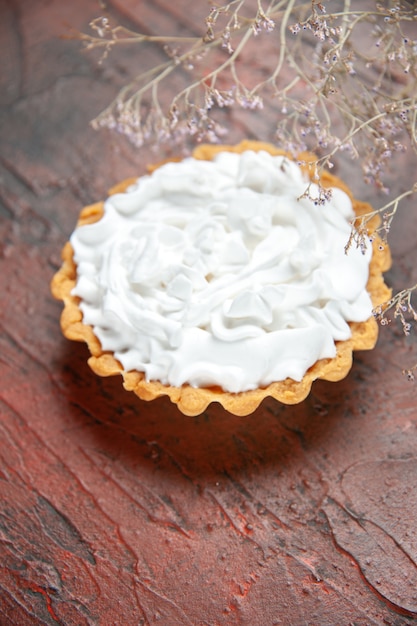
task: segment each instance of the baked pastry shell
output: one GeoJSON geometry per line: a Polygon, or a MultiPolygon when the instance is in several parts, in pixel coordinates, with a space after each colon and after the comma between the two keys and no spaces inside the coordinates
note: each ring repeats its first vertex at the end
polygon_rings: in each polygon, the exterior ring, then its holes
{"type": "MultiPolygon", "coordinates": [[[[51,287],[53,295],[65,304],[60,320],[62,332],[68,339],[85,342],[88,346],[91,355],[87,362],[97,375],[104,376],[122,375],[125,389],[132,391],[142,400],[150,401],[166,394],[184,415],[194,416],[200,414],[213,402],[218,402],[230,413],[241,416],[250,414],[256,410],[265,397],[272,397],[282,403],[290,405],[302,402],[310,393],[313,382],[318,379],[336,382],[346,377],[352,367],[353,351],[374,349],[378,335],[378,324],[372,315],[366,322],[350,322],[351,336],[348,340],[336,342],[336,357],[319,360],[308,369],[302,380],[298,382],[289,378],[254,390],[232,393],[225,391],[219,387],[196,388],[189,385],[175,387],[146,379],[143,372],[124,370],[120,362],[116,360],[111,352],[104,351],[91,326],[83,323],[83,315],[79,307],[80,298],[71,294],[78,278],[71,243],[67,241],[62,252],[63,264],[52,280],[51,287]]],[[[376,236],[372,243],[373,253],[369,269],[367,288],[374,306],[386,301],[391,297],[391,290],[384,284],[383,273],[392,265],[389,247],[376,236]]],[[[196,159],[210,160],[221,151],[237,152],[265,150],[273,155],[285,155],[283,151],[263,142],[245,141],[235,146],[201,145],[194,150],[193,155],[196,159]]],[[[354,198],[348,186],[337,177],[325,171],[319,181],[324,188],[337,187],[348,193],[357,217],[372,211],[371,206],[354,198]]],[[[104,201],[83,208],[80,214],[77,226],[88,224],[98,221],[103,214],[104,201]]],[[[308,152],[297,155],[304,169],[311,175],[309,164],[315,161],[316,157],[308,152]]],[[[137,179],[128,179],[111,188],[108,195],[124,192],[137,179]]],[[[151,172],[162,164],[148,167],[151,172]]],[[[370,223],[371,230],[377,224],[370,223]]]]}

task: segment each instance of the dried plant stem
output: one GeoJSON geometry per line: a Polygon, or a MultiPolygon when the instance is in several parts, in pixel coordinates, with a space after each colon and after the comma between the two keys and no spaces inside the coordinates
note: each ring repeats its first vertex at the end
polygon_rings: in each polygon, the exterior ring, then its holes
{"type": "MultiPolygon", "coordinates": [[[[218,110],[235,106],[251,111],[270,106],[276,116],[276,143],[295,155],[307,149],[317,154],[317,160],[311,164],[313,179],[318,182],[323,168],[332,168],[334,158],[342,151],[359,162],[366,183],[388,195],[386,173],[396,154],[408,150],[417,155],[417,38],[412,40],[412,26],[417,25],[417,13],[412,3],[401,0],[356,3],[346,0],[337,3],[337,10],[329,13],[319,0],[271,0],[263,6],[262,0],[231,0],[226,3],[212,6],[202,25],[205,30],[199,38],[140,34],[119,26],[111,26],[107,18],[98,18],[91,23],[94,34],[82,34],[81,38],[88,50],[96,48],[103,50],[102,60],[119,44],[157,46],[165,51],[167,60],[139,74],[93,122],[95,128],[111,128],[127,136],[135,145],[167,143],[185,145],[203,141],[218,142],[228,130],[215,117],[218,110]],[[265,46],[265,67],[259,60],[246,69],[259,45],[265,46]],[[358,34],[362,26],[366,26],[366,46],[358,34]]],[[[373,233],[377,233],[384,244],[400,204],[417,189],[417,175],[409,189],[354,222],[346,250],[353,244],[365,250],[373,233]]],[[[391,309],[407,329],[402,313],[409,312],[413,322],[417,321],[411,303],[414,286],[393,297],[376,316],[383,323],[385,312],[391,309]]],[[[319,186],[318,196],[312,197],[310,185],[303,194],[319,204],[327,201],[330,191],[319,186]]]]}
{"type": "Polygon", "coordinates": [[[288,23],[295,3],[294,0],[287,3],[287,6],[282,16],[280,16],[280,40],[279,55],[278,62],[270,78],[270,82],[276,87],[276,82],[277,78],[282,70],[285,61],[285,57],[287,46],[286,39],[286,35],[288,27],[288,23]]]}

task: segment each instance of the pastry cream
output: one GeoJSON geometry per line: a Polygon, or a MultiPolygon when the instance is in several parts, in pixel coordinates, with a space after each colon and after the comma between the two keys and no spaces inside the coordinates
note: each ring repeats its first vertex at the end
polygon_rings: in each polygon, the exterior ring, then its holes
{"type": "MultiPolygon", "coordinates": [[[[248,150],[242,153],[220,152],[210,161],[189,158],[177,163],[168,163],[136,181],[126,192],[113,195],[105,203],[103,216],[98,222],[77,227],[71,238],[78,278],[72,294],[79,297],[84,324],[91,325],[104,351],[111,351],[126,371],[136,370],[144,373],[146,379],[177,387],[187,384],[196,387],[218,386],[229,392],[247,391],[289,378],[299,382],[315,361],[336,356],[335,341],[349,340],[351,333],[349,322],[365,322],[372,314],[372,301],[366,289],[372,245],[362,254],[359,248],[344,252],[354,214],[351,201],[344,191],[334,187],[329,202],[322,205],[302,196],[310,182],[297,164],[282,156],[248,150]]],[[[318,195],[318,188],[311,182],[310,195],[318,195]]]]}

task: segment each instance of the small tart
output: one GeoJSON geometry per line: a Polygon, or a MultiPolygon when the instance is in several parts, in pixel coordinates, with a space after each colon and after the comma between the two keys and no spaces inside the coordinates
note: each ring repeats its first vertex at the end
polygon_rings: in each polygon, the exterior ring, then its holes
{"type": "MultiPolygon", "coordinates": [[[[80,298],[72,293],[77,281],[77,269],[72,245],[68,241],[62,251],[63,264],[52,280],[51,287],[53,295],[64,303],[61,321],[62,332],[68,339],[86,342],[91,354],[88,362],[93,371],[100,376],[122,375],[124,387],[133,392],[143,400],[152,400],[165,394],[186,415],[199,415],[212,402],[218,402],[230,413],[243,416],[252,413],[267,396],[286,404],[295,404],[305,400],[315,379],[339,381],[347,375],[352,365],[352,354],[354,350],[369,350],[375,347],[378,334],[378,327],[373,315],[365,322],[349,322],[351,337],[344,341],[336,341],[336,357],[317,360],[307,371],[300,382],[290,378],[255,389],[236,393],[228,392],[219,387],[196,387],[186,384],[177,387],[146,379],[144,373],[139,371],[125,371],[121,363],[108,351],[103,350],[91,326],[83,323],[83,314],[80,308],[80,298]]],[[[390,298],[390,291],[383,281],[383,274],[391,265],[390,249],[375,236],[373,243],[373,252],[369,267],[367,290],[374,306],[390,298]]],[[[211,160],[220,152],[266,151],[272,155],[284,155],[284,152],[267,143],[245,141],[236,146],[222,146],[202,145],[196,148],[192,156],[200,160],[211,160]]],[[[324,172],[319,183],[326,188],[335,187],[343,190],[350,198],[355,214],[359,216],[372,210],[369,204],[355,200],[347,185],[329,172],[324,172]]],[[[101,219],[104,208],[104,201],[83,208],[76,226],[91,224],[101,219]]],[[[304,170],[311,174],[309,164],[315,160],[315,155],[304,153],[297,156],[304,170]]],[[[138,179],[127,179],[109,190],[109,195],[123,192],[138,179]]],[[[158,168],[160,164],[148,168],[150,172],[158,168]]]]}

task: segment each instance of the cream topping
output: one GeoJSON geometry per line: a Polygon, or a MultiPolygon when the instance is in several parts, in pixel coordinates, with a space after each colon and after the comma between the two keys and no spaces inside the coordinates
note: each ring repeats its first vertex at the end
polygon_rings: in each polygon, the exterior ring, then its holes
{"type": "MultiPolygon", "coordinates": [[[[142,177],[124,193],[111,196],[105,203],[103,217],[96,223],[78,227],[71,237],[78,278],[72,294],[80,297],[84,323],[91,325],[104,350],[112,351],[125,369],[143,371],[148,380],[158,380],[168,385],[219,386],[230,392],[249,390],[288,378],[299,381],[316,360],[335,356],[335,340],[347,340],[352,335],[348,321],[365,321],[371,316],[372,304],[366,289],[371,251],[351,250],[347,256],[344,252],[353,213],[350,198],[340,189],[334,188],[331,200],[323,206],[301,197],[308,182],[297,164],[281,156],[272,156],[266,152],[247,151],[242,154],[222,152],[211,162],[190,158],[161,166],[151,175],[142,177]]],[[[313,184],[310,192],[319,193],[313,184]]]]}

